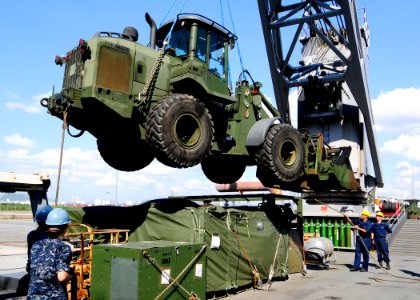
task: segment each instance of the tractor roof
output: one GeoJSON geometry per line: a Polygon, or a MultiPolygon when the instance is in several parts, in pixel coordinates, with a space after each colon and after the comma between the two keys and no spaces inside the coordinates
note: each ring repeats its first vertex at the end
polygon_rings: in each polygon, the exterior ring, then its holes
{"type": "MultiPolygon", "coordinates": [[[[184,14],[179,14],[176,20],[177,24],[176,23],[175,28],[183,22],[193,23],[197,23],[199,27],[206,28],[221,35],[226,37],[226,38],[230,43],[232,40],[237,40],[237,36],[221,25],[214,21],[208,18],[198,14],[190,13],[182,13],[184,14]]],[[[157,34],[159,38],[163,40],[166,36],[170,30],[174,21],[175,20],[171,20],[161,26],[158,30],[157,34]]]]}

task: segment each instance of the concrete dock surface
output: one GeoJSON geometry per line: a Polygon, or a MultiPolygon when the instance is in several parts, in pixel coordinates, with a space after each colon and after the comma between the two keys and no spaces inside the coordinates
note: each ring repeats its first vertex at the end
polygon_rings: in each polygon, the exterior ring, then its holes
{"type": "MultiPolygon", "coordinates": [[[[257,299],[271,300],[290,299],[296,300],[303,299],[358,299],[381,300],[392,299],[411,300],[420,299],[420,256],[413,256],[391,255],[391,270],[375,269],[374,264],[370,263],[369,272],[349,272],[354,256],[353,252],[335,252],[328,263],[329,270],[316,265],[307,265],[306,274],[291,274],[287,281],[274,281],[270,287],[265,283],[262,288],[247,290],[233,295],[229,295],[226,299],[238,300],[257,299]]],[[[14,299],[16,289],[20,278],[24,275],[27,256],[25,247],[0,246],[0,299],[14,299]]],[[[375,251],[370,254],[376,255],[375,251]]]]}
{"type": "MultiPolygon", "coordinates": [[[[329,265],[330,269],[324,269],[314,265],[307,265],[307,275],[297,274],[291,274],[288,280],[280,282],[274,282],[268,290],[266,284],[263,289],[251,290],[229,297],[229,299],[238,300],[258,299],[271,300],[291,299],[295,300],[304,299],[353,299],[385,300],[390,299],[395,300],[399,299],[403,300],[420,299],[420,256],[391,256],[391,270],[380,269],[376,269],[373,262],[369,264],[369,268],[368,272],[350,272],[349,270],[352,266],[354,258],[354,252],[336,252],[329,265]]],[[[371,252],[372,255],[376,258],[376,252],[371,252]]]]}

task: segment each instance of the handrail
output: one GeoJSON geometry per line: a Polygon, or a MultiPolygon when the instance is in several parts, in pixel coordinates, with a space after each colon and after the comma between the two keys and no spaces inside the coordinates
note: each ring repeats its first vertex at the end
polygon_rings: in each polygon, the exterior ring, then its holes
{"type": "Polygon", "coordinates": [[[405,206],[403,205],[401,206],[400,206],[398,210],[394,213],[388,221],[388,225],[392,228],[399,220],[401,216],[405,214],[405,206]]]}
{"type": "Polygon", "coordinates": [[[75,279],[70,282],[69,298],[73,300],[76,299],[87,299],[89,294],[88,290],[91,280],[91,273],[93,250],[92,246],[93,246],[95,240],[95,236],[100,235],[109,235],[108,244],[116,244],[128,242],[128,234],[130,230],[126,229],[101,229],[97,230],[85,224],[79,223],[81,224],[68,224],[72,227],[80,227],[87,231],[71,232],[67,232],[64,237],[69,239],[72,246],[73,257],[70,265],[75,273],[75,279]],[[80,248],[78,245],[80,242],[80,248]],[[73,246],[72,242],[75,243],[73,246]]]}
{"type": "Polygon", "coordinates": [[[395,237],[397,235],[407,219],[407,216],[405,206],[400,206],[400,209],[395,212],[388,221],[388,223],[392,230],[392,234],[388,235],[387,236],[387,240],[390,245],[392,244],[395,237]]]}

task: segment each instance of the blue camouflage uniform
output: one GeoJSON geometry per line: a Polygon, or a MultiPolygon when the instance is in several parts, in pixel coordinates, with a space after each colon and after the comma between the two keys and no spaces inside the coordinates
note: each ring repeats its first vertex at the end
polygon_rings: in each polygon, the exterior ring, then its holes
{"type": "Polygon", "coordinates": [[[48,236],[46,232],[46,228],[39,227],[36,229],[31,231],[27,236],[28,252],[28,257],[31,249],[34,243],[39,240],[46,239],[48,238],[48,236]]]}
{"type": "Polygon", "coordinates": [[[23,276],[19,281],[16,293],[20,296],[26,296],[28,292],[29,282],[30,267],[29,263],[30,251],[35,242],[39,241],[37,240],[47,239],[48,237],[45,227],[39,226],[37,229],[33,230],[27,235],[27,239],[28,251],[27,250],[28,260],[26,266],[26,270],[28,273],[23,276]]]}
{"type": "Polygon", "coordinates": [[[370,239],[372,227],[372,223],[368,220],[365,222],[359,219],[352,221],[353,224],[358,226],[366,230],[366,233],[358,230],[358,235],[359,235],[356,239],[356,244],[354,264],[354,269],[360,269],[361,257],[363,253],[363,258],[362,269],[368,270],[369,257],[369,253],[371,246],[371,239],[370,239]]]}
{"type": "Polygon", "coordinates": [[[27,299],[30,300],[52,300],[50,299],[64,300],[68,299],[65,285],[60,283],[57,277],[57,273],[60,271],[70,272],[70,265],[72,254],[70,246],[66,244],[58,238],[53,239],[46,239],[38,241],[32,246],[29,259],[30,269],[30,276],[29,289],[27,299]]]}
{"type": "Polygon", "coordinates": [[[386,234],[388,233],[392,233],[391,229],[387,223],[382,222],[380,223],[373,223],[373,226],[372,231],[374,235],[374,241],[376,246],[378,261],[381,264],[383,260],[386,264],[390,262],[389,255],[388,244],[386,240],[386,234]]]}

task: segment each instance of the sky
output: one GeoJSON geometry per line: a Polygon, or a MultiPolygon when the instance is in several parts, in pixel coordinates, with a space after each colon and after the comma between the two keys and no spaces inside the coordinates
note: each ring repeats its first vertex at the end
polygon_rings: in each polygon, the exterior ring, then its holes
{"type": "MultiPolygon", "coordinates": [[[[89,39],[98,31],[121,32],[126,25],[138,27],[140,43],[148,43],[149,29],[143,15],[147,12],[159,23],[170,19],[180,12],[190,12],[202,14],[224,25],[236,34],[243,65],[251,74],[254,79],[263,83],[262,91],[268,98],[274,99],[269,70],[256,0],[185,1],[161,0],[157,1],[127,0],[114,1],[100,0],[61,2],[46,0],[40,1],[18,0],[2,2],[0,12],[0,34],[2,38],[0,56],[0,172],[48,173],[52,181],[48,194],[50,202],[55,200],[62,129],[62,121],[49,115],[39,102],[41,98],[51,95],[53,86],[57,92],[61,87],[64,68],[55,65],[54,59],[57,54],[62,55],[77,45],[80,38],[89,39]]],[[[420,2],[415,0],[404,0],[399,6],[389,1],[369,0],[358,0],[357,8],[365,8],[370,30],[368,80],[384,182],[384,187],[376,191],[378,196],[402,199],[420,198],[420,32],[411,24],[418,18],[417,13],[420,9],[420,2]]],[[[108,166],[101,158],[97,150],[95,138],[86,132],[81,138],[73,138],[66,133],[63,150],[63,160],[58,203],[78,200],[90,202],[100,199],[116,204],[133,203],[171,196],[208,195],[217,193],[215,184],[206,179],[199,166],[187,169],[175,169],[164,166],[155,160],[145,169],[134,172],[120,172],[108,166]]],[[[241,68],[238,52],[234,50],[231,61],[232,79],[237,80],[241,68]]],[[[255,168],[248,168],[240,181],[256,181],[255,168]]]]}

